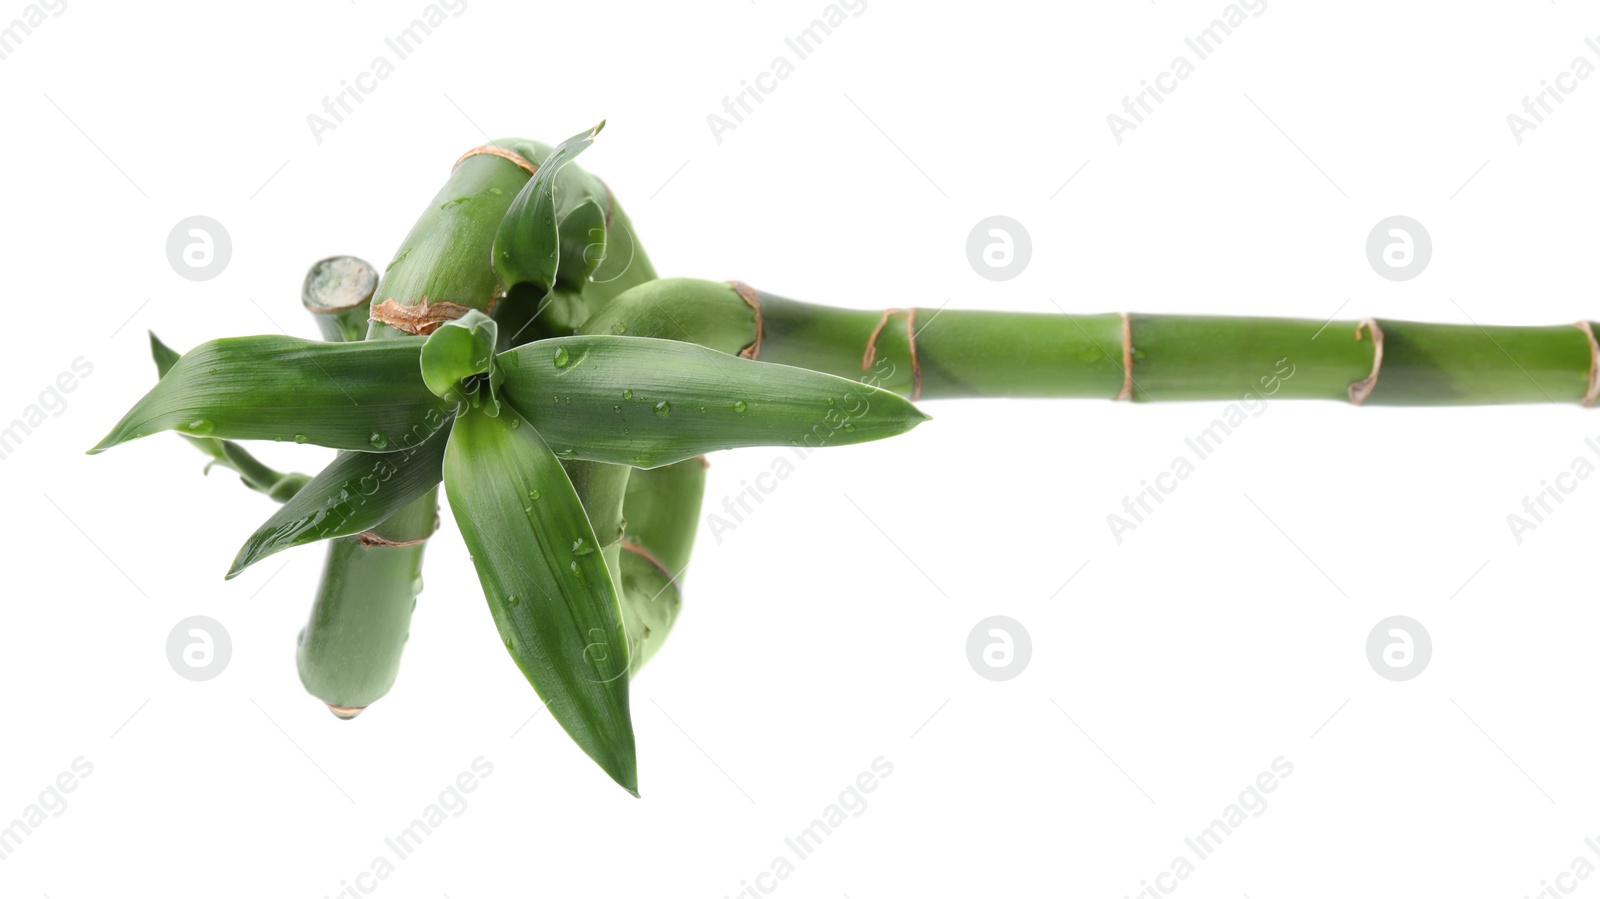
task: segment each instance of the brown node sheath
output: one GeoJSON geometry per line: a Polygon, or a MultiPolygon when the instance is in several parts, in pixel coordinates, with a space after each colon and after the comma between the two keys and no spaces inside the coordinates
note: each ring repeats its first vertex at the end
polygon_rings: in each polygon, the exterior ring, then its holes
{"type": "Polygon", "coordinates": [[[1600,395],[1600,345],[1588,321],[1579,321],[1572,325],[1584,333],[1587,339],[1591,353],[1591,357],[1586,391],[1581,400],[1581,404],[1586,407],[1592,406],[1600,395]]]}
{"type": "Polygon", "coordinates": [[[370,319],[381,322],[409,334],[426,336],[432,333],[444,322],[457,319],[467,314],[471,309],[463,305],[447,302],[430,303],[426,297],[414,305],[403,304],[391,297],[371,306],[370,319]]]}
{"type": "Polygon", "coordinates": [[[402,541],[394,541],[383,537],[372,531],[365,531],[358,534],[357,538],[364,547],[405,547],[425,543],[428,537],[402,541]]]}
{"type": "Polygon", "coordinates": [[[1360,342],[1363,330],[1369,330],[1374,343],[1374,354],[1371,372],[1366,378],[1351,383],[1348,388],[1348,394],[1352,404],[1361,405],[1370,395],[1378,380],[1383,358],[1383,348],[1384,336],[1381,328],[1375,319],[1368,318],[1358,322],[1353,339],[1360,342]]]}
{"type": "Polygon", "coordinates": [[[452,167],[453,169],[461,164],[466,159],[476,155],[490,155],[499,157],[512,162],[532,175],[537,171],[537,166],[513,151],[493,145],[485,145],[471,149],[458,158],[452,167]]]}
{"type": "Polygon", "coordinates": [[[917,350],[915,324],[916,308],[892,308],[884,310],[878,322],[869,336],[861,367],[863,371],[869,370],[876,357],[876,344],[880,335],[891,317],[901,314],[905,319],[905,330],[913,376],[913,388],[909,398],[914,401],[920,398],[921,388],[921,378],[920,363],[917,350]]]}
{"type": "Polygon", "coordinates": [[[658,570],[662,575],[666,577],[670,585],[681,594],[681,590],[677,581],[672,572],[653,554],[641,545],[628,540],[624,538],[620,543],[621,548],[642,558],[658,570]]]}
{"type": "Polygon", "coordinates": [[[1121,319],[1123,383],[1114,401],[1127,401],[1131,399],[1134,384],[1132,372],[1133,368],[1133,346],[1131,330],[1131,319],[1127,312],[1119,313],[1121,319]]]}
{"type": "Polygon", "coordinates": [[[758,359],[764,334],[764,325],[760,298],[756,291],[749,285],[743,282],[734,280],[729,282],[735,292],[754,311],[756,330],[755,337],[752,343],[742,349],[739,354],[742,358],[753,359],[758,359]]]}

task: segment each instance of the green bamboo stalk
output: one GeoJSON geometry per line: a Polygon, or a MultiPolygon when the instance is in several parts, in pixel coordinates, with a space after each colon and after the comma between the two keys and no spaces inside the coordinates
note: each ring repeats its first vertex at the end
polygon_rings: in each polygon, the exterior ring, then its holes
{"type": "Polygon", "coordinates": [[[347,721],[387,694],[395,682],[418,596],[422,588],[421,569],[426,540],[435,529],[435,504],[419,500],[385,522],[386,542],[377,542],[369,535],[336,538],[328,541],[327,557],[308,622],[299,635],[296,658],[300,678],[307,691],[323,701],[334,715],[347,721]]]}
{"type": "MultiPolygon", "coordinates": [[[[495,239],[514,200],[553,149],[531,141],[501,140],[459,160],[449,179],[417,222],[379,284],[370,333],[372,339],[398,339],[430,332],[445,320],[458,318],[469,309],[489,312],[499,324],[505,349],[553,334],[568,333],[613,295],[655,277],[649,261],[632,237],[631,225],[604,186],[572,165],[561,169],[556,218],[566,225],[568,218],[587,235],[597,223],[602,230],[619,223],[628,229],[631,251],[619,261],[593,259],[580,253],[579,262],[596,262],[590,274],[601,279],[552,284],[506,283],[494,262],[495,239]]],[[[621,585],[620,550],[623,499],[630,470],[624,466],[572,461],[563,465],[593,528],[612,583],[621,585]]],[[[630,749],[628,759],[600,762],[617,781],[637,796],[630,749]]],[[[417,502],[436,503],[436,488],[417,502]]],[[[579,742],[599,762],[591,743],[579,742]]],[[[565,728],[572,724],[565,716],[557,716],[565,728]]],[[[618,606],[627,604],[619,589],[618,606]]]]}
{"type": "MultiPolygon", "coordinates": [[[[422,582],[421,568],[426,539],[435,527],[436,501],[431,493],[383,522],[384,535],[369,533],[332,539],[308,622],[297,638],[297,671],[306,690],[324,702],[335,716],[348,721],[387,693],[395,681],[422,582]]],[[[335,257],[314,263],[304,283],[302,301],[329,342],[360,340],[364,336],[370,304],[378,278],[372,266],[354,257],[335,257]]]]}
{"type": "Polygon", "coordinates": [[[1488,326],[1383,320],[1317,320],[1128,314],[1042,314],[918,308],[857,310],[807,304],[724,282],[671,279],[626,294],[585,327],[585,331],[692,339],[694,332],[713,336],[717,348],[768,361],[872,381],[883,388],[925,399],[993,397],[1129,399],[1136,402],[1228,400],[1251,394],[1285,399],[1325,399],[1371,405],[1435,406],[1522,403],[1590,403],[1597,355],[1590,323],[1554,326],[1488,326]]]}
{"type": "Polygon", "coordinates": [[[659,651],[677,620],[682,604],[681,582],[689,562],[699,523],[708,463],[702,456],[655,469],[634,471],[628,480],[624,507],[627,531],[620,544],[620,582],[625,593],[624,618],[630,638],[631,670],[635,673],[659,651]]]}

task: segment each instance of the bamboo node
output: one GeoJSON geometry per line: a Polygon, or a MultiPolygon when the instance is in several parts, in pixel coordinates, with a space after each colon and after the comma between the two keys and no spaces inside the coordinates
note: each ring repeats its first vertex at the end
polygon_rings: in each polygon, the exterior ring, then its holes
{"type": "Polygon", "coordinates": [[[739,352],[739,356],[753,360],[758,358],[764,334],[764,325],[762,308],[759,296],[753,287],[743,282],[735,280],[729,282],[736,294],[753,310],[755,318],[755,336],[753,341],[739,352]]]}
{"type": "Polygon", "coordinates": [[[1589,321],[1574,322],[1574,327],[1582,331],[1586,336],[1591,356],[1586,391],[1581,400],[1581,405],[1585,407],[1591,407],[1600,396],[1600,344],[1597,340],[1589,321]]]}
{"type": "Polygon", "coordinates": [[[381,322],[409,334],[425,336],[430,334],[445,322],[460,318],[470,311],[470,307],[448,302],[430,303],[425,296],[418,304],[404,304],[392,297],[371,306],[370,320],[381,322]]]}
{"type": "Polygon", "coordinates": [[[537,166],[513,151],[491,144],[473,148],[457,159],[452,168],[458,167],[466,159],[476,155],[492,155],[512,162],[532,175],[537,171],[537,166]]]}
{"type": "Polygon", "coordinates": [[[891,317],[898,315],[904,316],[906,337],[913,377],[913,385],[910,398],[914,401],[920,398],[921,388],[921,376],[920,363],[916,343],[916,333],[915,324],[916,308],[892,308],[884,310],[878,322],[869,336],[862,363],[862,371],[869,371],[876,357],[876,345],[880,335],[891,317]]]}
{"type": "Polygon", "coordinates": [[[1134,385],[1133,378],[1133,346],[1130,315],[1126,312],[1121,312],[1122,360],[1122,366],[1124,377],[1122,385],[1114,401],[1127,401],[1131,399],[1134,385]]]}
{"type": "Polygon", "coordinates": [[[674,574],[652,553],[640,544],[628,540],[624,538],[620,542],[621,549],[632,553],[643,559],[654,567],[666,578],[673,589],[681,594],[681,589],[674,574]]]}
{"type": "Polygon", "coordinates": [[[422,544],[429,538],[426,537],[403,541],[394,541],[383,537],[371,531],[363,531],[356,536],[365,548],[378,547],[404,547],[422,544]]]}
{"type": "Polygon", "coordinates": [[[1360,342],[1363,330],[1369,331],[1374,343],[1374,355],[1370,374],[1364,379],[1353,382],[1348,386],[1348,394],[1352,404],[1361,405],[1369,397],[1376,385],[1382,364],[1384,336],[1383,331],[1375,319],[1370,318],[1359,321],[1355,329],[1354,339],[1360,342]]]}

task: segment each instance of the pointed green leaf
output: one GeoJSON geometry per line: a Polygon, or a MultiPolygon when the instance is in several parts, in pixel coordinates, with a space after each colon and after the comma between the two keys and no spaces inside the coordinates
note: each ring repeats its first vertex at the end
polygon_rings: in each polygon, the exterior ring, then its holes
{"type": "Polygon", "coordinates": [[[254,563],[282,550],[325,539],[356,534],[373,529],[441,482],[446,436],[440,432],[413,446],[393,453],[342,452],[328,467],[309,481],[247,540],[234,561],[226,577],[233,578],[254,563]]]}
{"type": "Polygon", "coordinates": [[[537,341],[499,355],[505,399],[534,424],[561,458],[573,458],[653,468],[724,448],[801,445],[812,448],[858,443],[901,434],[928,418],[903,397],[868,385],[824,373],[739,358],[693,344],[640,337],[578,336],[537,341]]]}
{"type": "Polygon", "coordinates": [[[279,335],[213,340],[182,356],[152,390],[141,399],[91,453],[167,429],[193,436],[307,442],[339,449],[391,452],[403,447],[407,435],[431,433],[444,420],[447,405],[426,388],[417,365],[421,341],[394,340],[328,345],[279,335]]]}
{"type": "Polygon", "coordinates": [[[464,409],[451,430],[443,466],[445,486],[453,514],[470,551],[503,644],[563,728],[619,784],[637,796],[636,754],[628,701],[628,651],[617,593],[589,520],[564,469],[539,434],[508,407],[493,418],[480,409],[464,409]]]}
{"type": "MultiPolygon", "coordinates": [[[[214,464],[229,468],[240,474],[243,484],[280,501],[288,498],[310,480],[308,476],[297,473],[280,473],[262,463],[246,450],[232,442],[214,438],[183,435],[185,439],[214,460],[207,468],[214,464]]],[[[167,346],[152,332],[148,332],[152,355],[158,370],[158,378],[164,378],[182,356],[167,346]]]]}
{"type": "Polygon", "coordinates": [[[498,330],[496,322],[480,311],[472,310],[459,319],[444,323],[427,338],[421,353],[421,368],[424,381],[433,393],[455,405],[468,403],[476,407],[487,403],[486,412],[492,416],[498,413],[498,402],[495,396],[500,377],[495,359],[498,330]]]}
{"type": "Polygon", "coordinates": [[[534,283],[547,292],[555,286],[560,259],[558,244],[556,182],[561,168],[585,150],[605,125],[603,121],[591,129],[564,141],[543,161],[513,201],[502,220],[494,240],[492,259],[504,287],[508,289],[520,283],[534,283]]]}

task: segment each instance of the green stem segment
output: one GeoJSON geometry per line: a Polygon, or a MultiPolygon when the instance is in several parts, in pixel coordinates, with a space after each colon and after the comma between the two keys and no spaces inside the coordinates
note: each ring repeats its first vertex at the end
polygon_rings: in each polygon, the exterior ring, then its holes
{"type": "Polygon", "coordinates": [[[866,311],[812,305],[721,282],[677,279],[652,288],[673,293],[671,305],[637,290],[627,295],[594,322],[597,330],[626,324],[647,330],[686,331],[652,308],[668,308],[676,319],[716,321],[700,327],[721,334],[722,349],[743,340],[743,355],[874,382],[887,389],[925,399],[981,397],[1129,399],[1138,402],[1240,399],[1245,396],[1336,400],[1368,405],[1434,406],[1527,403],[1593,403],[1598,351],[1590,323],[1554,326],[1488,326],[1380,320],[1311,320],[1130,314],[1059,315],[914,308],[866,311]]]}
{"type": "MultiPolygon", "coordinates": [[[[382,523],[381,531],[330,539],[323,573],[306,627],[299,633],[296,664],[303,685],[338,717],[349,720],[387,693],[397,676],[418,595],[422,588],[421,569],[426,540],[436,527],[437,491],[430,491],[382,523]]],[[[377,276],[371,265],[352,257],[338,257],[317,262],[307,276],[302,298],[328,342],[362,339],[377,276]]]]}
{"type": "Polygon", "coordinates": [[[636,673],[661,647],[677,619],[682,603],[681,580],[687,567],[698,528],[708,465],[703,456],[650,470],[634,470],[629,478],[624,506],[627,517],[627,531],[621,544],[620,581],[624,595],[623,615],[630,642],[631,671],[636,673]]]}
{"type": "Polygon", "coordinates": [[[385,527],[425,535],[412,542],[373,543],[369,535],[336,538],[329,542],[327,559],[308,623],[298,637],[297,665],[303,685],[338,717],[350,719],[389,691],[397,675],[418,593],[422,590],[421,569],[427,534],[431,534],[435,523],[435,494],[431,492],[385,522],[385,527]]]}

